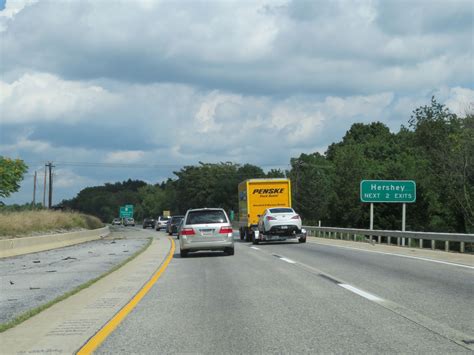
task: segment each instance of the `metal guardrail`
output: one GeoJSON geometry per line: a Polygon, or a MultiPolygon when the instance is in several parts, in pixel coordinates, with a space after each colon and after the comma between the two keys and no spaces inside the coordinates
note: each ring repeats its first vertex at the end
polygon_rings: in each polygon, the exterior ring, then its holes
{"type": "Polygon", "coordinates": [[[392,245],[392,238],[396,239],[396,245],[401,246],[405,246],[405,239],[408,239],[407,246],[412,246],[412,240],[418,241],[418,247],[423,249],[426,239],[431,241],[431,249],[435,249],[436,241],[445,241],[445,251],[450,251],[450,242],[460,242],[459,252],[465,253],[465,243],[474,243],[474,234],[448,233],[417,232],[407,231],[375,230],[328,227],[306,226],[302,226],[308,231],[308,235],[313,236],[356,241],[361,235],[365,241],[381,243],[385,241],[386,244],[392,245]]]}

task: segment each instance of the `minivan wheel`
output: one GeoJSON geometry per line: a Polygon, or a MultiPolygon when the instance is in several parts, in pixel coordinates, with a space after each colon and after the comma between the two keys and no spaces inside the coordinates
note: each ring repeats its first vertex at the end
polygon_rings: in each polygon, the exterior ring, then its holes
{"type": "Polygon", "coordinates": [[[232,256],[230,255],[234,255],[235,251],[234,252],[234,248],[228,248],[224,250],[226,253],[226,254],[232,256]]]}
{"type": "Polygon", "coordinates": [[[180,255],[183,259],[184,258],[188,256],[188,251],[186,250],[180,250],[180,255]]]}
{"type": "Polygon", "coordinates": [[[302,238],[300,238],[298,239],[299,243],[306,243],[306,237],[302,238]]]}

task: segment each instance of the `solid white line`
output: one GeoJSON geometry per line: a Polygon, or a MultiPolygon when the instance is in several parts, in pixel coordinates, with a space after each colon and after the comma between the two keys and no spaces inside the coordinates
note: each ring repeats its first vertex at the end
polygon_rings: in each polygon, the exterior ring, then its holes
{"type": "Polygon", "coordinates": [[[252,246],[250,248],[257,250],[260,250],[260,248],[252,246]]]}
{"type": "MultiPolygon", "coordinates": [[[[360,251],[372,253],[376,253],[380,254],[396,256],[414,259],[425,261],[442,264],[453,266],[464,267],[462,268],[474,269],[474,266],[469,266],[467,265],[448,262],[431,259],[427,258],[411,256],[407,255],[392,253],[377,251],[368,250],[359,248],[344,246],[319,243],[312,242],[312,243],[326,246],[342,248],[360,251]]],[[[473,259],[474,261],[474,256],[473,259]]]]}
{"type": "Polygon", "coordinates": [[[296,262],[290,259],[284,258],[285,257],[281,257],[280,260],[282,260],[288,263],[292,264],[296,264],[296,262]]]}
{"type": "Polygon", "coordinates": [[[363,297],[369,300],[373,301],[378,302],[382,301],[382,299],[376,296],[359,289],[347,284],[337,284],[340,286],[346,289],[363,297]]]}

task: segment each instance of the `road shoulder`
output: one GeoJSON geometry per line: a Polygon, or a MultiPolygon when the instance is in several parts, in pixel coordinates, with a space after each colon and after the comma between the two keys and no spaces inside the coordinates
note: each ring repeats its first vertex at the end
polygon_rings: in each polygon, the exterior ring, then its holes
{"type": "Polygon", "coordinates": [[[450,263],[473,267],[474,267],[474,255],[470,254],[455,253],[442,251],[416,248],[401,247],[367,243],[333,239],[312,237],[307,237],[308,242],[315,244],[319,244],[337,247],[347,248],[369,252],[375,252],[385,254],[389,254],[398,256],[425,259],[436,262],[450,263]]]}

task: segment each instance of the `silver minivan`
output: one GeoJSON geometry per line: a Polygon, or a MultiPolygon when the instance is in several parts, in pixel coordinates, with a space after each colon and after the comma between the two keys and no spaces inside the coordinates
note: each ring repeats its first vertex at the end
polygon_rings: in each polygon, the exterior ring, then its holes
{"type": "Polygon", "coordinates": [[[224,210],[220,208],[203,208],[199,209],[192,209],[187,211],[179,231],[180,251],[181,257],[186,257],[190,251],[209,250],[221,250],[225,252],[229,255],[234,255],[234,248],[233,231],[228,217],[224,210]]]}

